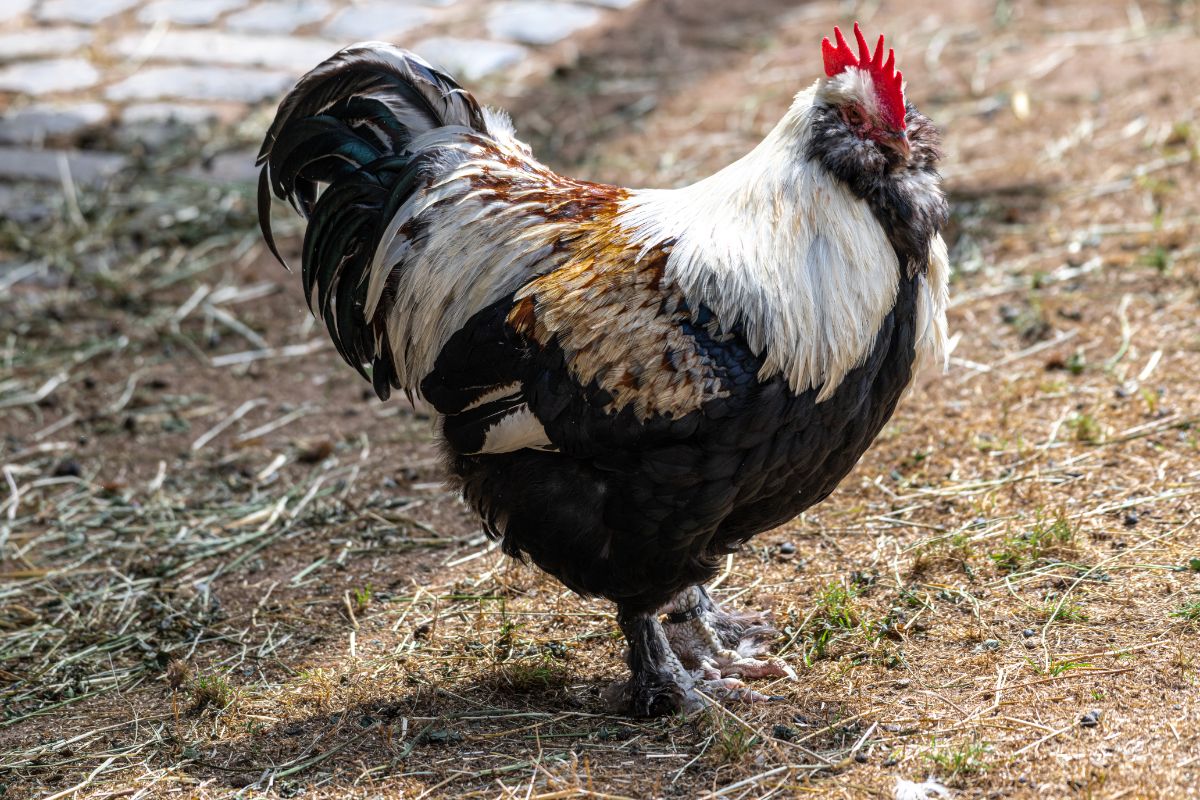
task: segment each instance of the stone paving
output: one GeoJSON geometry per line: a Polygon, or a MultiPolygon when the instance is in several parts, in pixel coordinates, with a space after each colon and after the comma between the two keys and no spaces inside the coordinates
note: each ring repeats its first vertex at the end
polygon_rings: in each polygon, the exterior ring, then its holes
{"type": "Polygon", "coordinates": [[[100,180],[125,164],[122,142],[152,143],[155,126],[192,125],[242,120],[255,104],[274,103],[298,76],[346,44],[367,39],[389,40],[414,50],[466,82],[530,74],[572,35],[605,23],[640,0],[258,0],[0,0],[0,184],[27,180],[59,182],[64,165],[76,180],[100,180]],[[106,151],[79,152],[80,142],[103,142],[106,151]]]}

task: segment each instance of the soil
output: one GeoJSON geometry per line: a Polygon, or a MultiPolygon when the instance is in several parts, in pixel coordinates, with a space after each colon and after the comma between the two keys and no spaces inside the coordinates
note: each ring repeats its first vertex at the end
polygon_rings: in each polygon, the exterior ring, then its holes
{"type": "MultiPolygon", "coordinates": [[[[0,253],[49,266],[2,297],[0,461],[5,477],[0,582],[0,796],[7,797],[891,797],[897,781],[936,778],[959,797],[1198,797],[1200,788],[1200,461],[1197,457],[1200,270],[1199,16],[1194,2],[947,2],[866,4],[856,11],[866,30],[887,32],[915,103],[946,131],[945,179],[953,207],[953,354],[947,373],[926,375],[855,471],[829,500],[788,525],[755,538],[723,574],[714,595],[733,606],[772,608],[782,632],[778,650],[800,677],[756,687],[783,700],[647,722],[610,714],[602,694],[623,672],[620,635],[606,603],[577,598],[536,570],[504,559],[442,480],[430,413],[399,396],[383,404],[331,348],[290,275],[259,244],[246,188],[180,186],[202,219],[178,214],[181,196],[164,189],[154,216],[138,215],[144,191],[178,182],[166,167],[26,228],[5,221],[0,253]]],[[[820,37],[851,20],[841,3],[648,0],[580,43],[577,57],[517,95],[480,96],[512,111],[518,129],[550,165],[576,176],[634,186],[675,186],[708,174],[751,148],[818,72],[820,37]]]]}

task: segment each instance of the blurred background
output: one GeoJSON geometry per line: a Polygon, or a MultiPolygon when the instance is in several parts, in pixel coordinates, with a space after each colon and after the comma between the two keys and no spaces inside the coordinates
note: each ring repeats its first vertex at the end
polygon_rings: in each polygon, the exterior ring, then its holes
{"type": "MultiPolygon", "coordinates": [[[[0,796],[588,796],[764,796],[801,786],[826,797],[889,797],[896,778],[936,775],[963,796],[1189,796],[1200,779],[1196,627],[1200,622],[1200,465],[1197,461],[1200,274],[1200,20],[1194,0],[871,0],[0,0],[0,796]],[[270,259],[256,229],[254,156],[277,102],[297,77],[344,45],[367,38],[398,42],[448,69],[485,104],[506,108],[540,159],[573,176],[634,186],[679,186],[711,173],[749,150],[821,71],[820,38],[856,19],[890,39],[913,101],[945,131],[955,347],[947,375],[923,382],[841,490],[803,519],[757,538],[722,579],[722,601],[774,608],[801,682],[772,687],[786,702],[697,719],[642,723],[606,716],[600,690],[620,675],[620,644],[609,611],[502,557],[443,483],[429,414],[396,398],[383,405],[337,355],[307,309],[297,278],[270,259]]],[[[287,209],[274,209],[285,255],[296,260],[298,228],[287,209]]]]}

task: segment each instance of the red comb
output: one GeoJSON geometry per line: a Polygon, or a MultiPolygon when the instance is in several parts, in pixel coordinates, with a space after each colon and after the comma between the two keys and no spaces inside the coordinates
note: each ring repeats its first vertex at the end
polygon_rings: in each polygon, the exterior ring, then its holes
{"type": "Polygon", "coordinates": [[[905,130],[905,108],[902,73],[895,71],[894,50],[888,49],[886,63],[883,57],[885,44],[884,36],[880,35],[873,55],[857,22],[853,28],[859,50],[857,57],[852,51],[839,28],[835,27],[834,32],[837,45],[833,45],[827,37],[822,40],[822,49],[826,74],[831,78],[851,67],[856,67],[867,71],[872,77],[885,121],[896,130],[905,130]]]}

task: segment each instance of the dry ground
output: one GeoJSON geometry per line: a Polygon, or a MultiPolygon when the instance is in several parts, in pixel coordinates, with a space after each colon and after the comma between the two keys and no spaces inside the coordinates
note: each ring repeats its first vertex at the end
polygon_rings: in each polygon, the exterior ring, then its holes
{"type": "MultiPolygon", "coordinates": [[[[822,3],[649,0],[621,27],[584,41],[578,63],[517,94],[498,85],[483,95],[514,110],[518,125],[554,165],[592,178],[670,186],[702,175],[748,149],[819,69],[819,36],[854,17],[892,36],[914,100],[947,130],[946,176],[955,204],[952,326],[958,338],[950,371],[918,388],[839,492],[799,521],[756,538],[723,575],[717,593],[726,603],[774,608],[798,682],[770,685],[785,701],[644,723],[606,714],[600,692],[622,674],[621,645],[608,606],[573,597],[539,573],[503,560],[440,480],[428,415],[397,400],[383,406],[337,357],[306,313],[296,280],[263,255],[247,190],[184,177],[180,158],[160,154],[110,191],[55,194],[46,215],[0,223],[3,329],[0,333],[0,797],[33,797],[891,797],[895,779],[935,776],[961,797],[1200,797],[1200,462],[1198,451],[1200,227],[1197,6],[1189,1],[822,3]]],[[[201,149],[208,156],[258,136],[263,119],[201,149]]]]}

